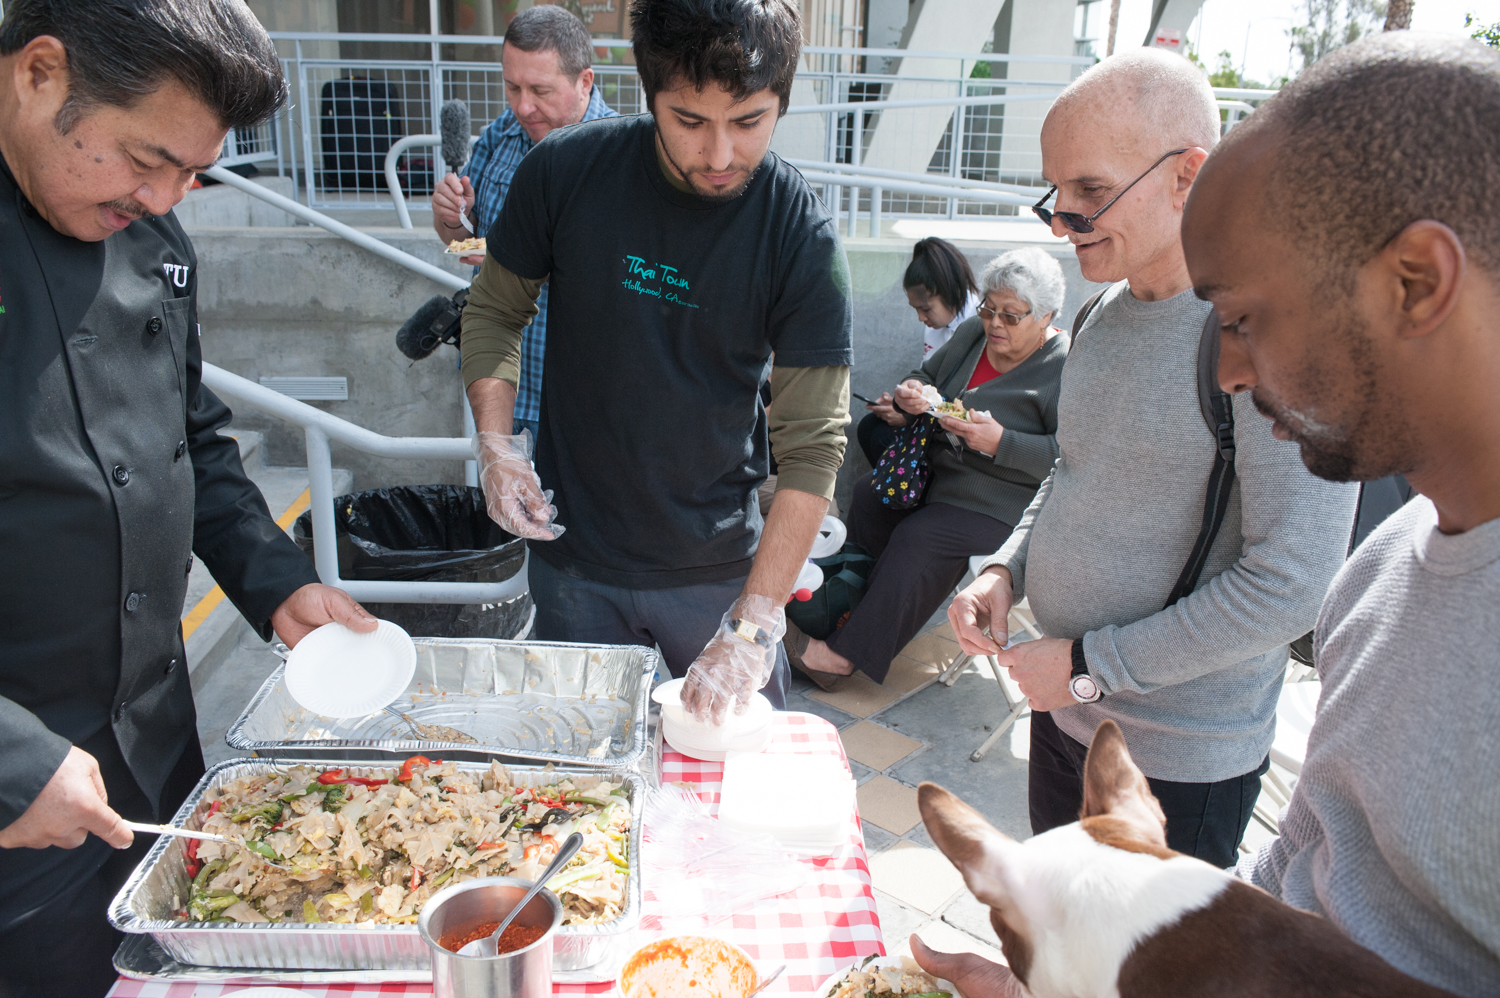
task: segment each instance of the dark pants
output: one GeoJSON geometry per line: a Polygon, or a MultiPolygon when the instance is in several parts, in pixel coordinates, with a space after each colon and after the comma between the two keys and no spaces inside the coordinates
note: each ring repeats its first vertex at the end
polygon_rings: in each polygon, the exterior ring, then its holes
{"type": "MultiPolygon", "coordinates": [[[[1238,847],[1247,829],[1260,788],[1260,778],[1269,768],[1269,756],[1253,772],[1211,783],[1177,782],[1148,778],[1148,783],[1166,815],[1166,842],[1171,849],[1203,860],[1222,869],[1237,863],[1238,847]]],[[[1083,797],[1082,777],[1087,747],[1060,730],[1047,712],[1032,712],[1029,776],[1029,803],[1031,826],[1036,834],[1079,820],[1083,797]]]]}
{"type": "Polygon", "coordinates": [[[891,446],[895,438],[895,428],[889,425],[876,414],[872,412],[867,414],[857,425],[856,434],[859,445],[873,468],[886,450],[891,446]]]}
{"type": "MultiPolygon", "coordinates": [[[[117,979],[112,956],[125,937],[110,926],[106,914],[115,895],[157,839],[139,832],[129,850],[116,851],[92,836],[79,849],[7,850],[0,866],[7,875],[0,879],[0,890],[10,894],[27,875],[20,868],[46,869],[49,880],[70,884],[0,934],[0,998],[101,998],[117,979]]],[[[160,807],[153,809],[127,772],[107,728],[108,747],[87,744],[79,747],[95,749],[109,792],[109,805],[130,820],[167,822],[201,778],[205,767],[195,731],[164,787],[160,807]]]]}
{"type": "Polygon", "coordinates": [[[993,517],[942,503],[931,503],[912,509],[895,509],[880,502],[871,488],[871,473],[855,481],[848,524],[848,539],[877,558],[862,599],[845,625],[828,638],[827,645],[877,682],[884,680],[894,656],[916,635],[964,576],[970,556],[995,552],[1008,537],[1013,527],[993,517]]]}
{"type": "MultiPolygon", "coordinates": [[[[681,678],[719,628],[722,617],[742,591],[745,579],[658,590],[633,590],[574,578],[557,570],[533,554],[529,561],[530,591],[536,606],[536,634],[540,640],[625,645],[659,646],[668,669],[674,678],[681,678]]],[[[783,710],[789,682],[789,668],[784,650],[778,642],[776,664],[762,692],[776,709],[783,710]]]]}

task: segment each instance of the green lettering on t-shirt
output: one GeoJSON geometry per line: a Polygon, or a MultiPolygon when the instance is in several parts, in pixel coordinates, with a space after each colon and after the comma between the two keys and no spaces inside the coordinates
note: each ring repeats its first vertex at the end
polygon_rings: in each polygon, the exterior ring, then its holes
{"type": "Polygon", "coordinates": [[[649,264],[645,257],[628,254],[624,259],[628,274],[621,282],[623,288],[639,295],[649,295],[686,307],[695,308],[699,306],[682,298],[679,292],[691,291],[690,281],[678,268],[659,262],[649,264]]]}

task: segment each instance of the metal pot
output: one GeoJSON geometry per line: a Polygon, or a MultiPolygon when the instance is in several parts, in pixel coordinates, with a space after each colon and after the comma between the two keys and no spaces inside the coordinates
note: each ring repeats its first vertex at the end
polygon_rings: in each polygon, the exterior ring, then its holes
{"type": "Polygon", "coordinates": [[[464,883],[441,891],[425,904],[416,925],[431,954],[434,998],[552,998],[553,937],[563,918],[561,903],[552,891],[544,889],[528,903],[512,924],[546,928],[541,938],[527,947],[491,958],[461,956],[441,946],[439,940],[449,933],[466,931],[504,918],[532,885],[528,881],[507,877],[492,877],[464,883]]]}

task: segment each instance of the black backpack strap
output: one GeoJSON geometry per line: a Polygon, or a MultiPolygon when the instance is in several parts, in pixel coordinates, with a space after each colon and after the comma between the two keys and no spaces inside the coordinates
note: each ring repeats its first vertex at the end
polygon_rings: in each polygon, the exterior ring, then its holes
{"type": "Polygon", "coordinates": [[[1084,323],[1089,315],[1109,288],[1109,286],[1093,294],[1076,313],[1072,326],[1070,337],[1070,350],[1077,337],[1084,323]]]}
{"type": "Polygon", "coordinates": [[[1213,544],[1225,517],[1235,477],[1235,452],[1234,423],[1231,397],[1220,388],[1217,375],[1220,338],[1220,326],[1216,310],[1210,310],[1200,337],[1197,367],[1198,393],[1201,413],[1216,442],[1215,456],[1209,479],[1200,531],[1186,564],[1165,605],[1170,606],[1194,591],[1213,544]]]}

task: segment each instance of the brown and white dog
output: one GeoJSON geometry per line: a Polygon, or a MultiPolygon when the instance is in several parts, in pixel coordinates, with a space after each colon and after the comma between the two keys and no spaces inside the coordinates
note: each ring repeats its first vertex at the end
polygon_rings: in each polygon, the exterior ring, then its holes
{"type": "Polygon", "coordinates": [[[937,847],[956,865],[976,898],[991,907],[991,921],[1013,973],[1035,998],[1178,998],[1380,996],[1391,998],[1434,998],[1451,994],[1412,979],[1349,939],[1325,919],[1294,909],[1211,865],[1166,848],[1164,814],[1128,753],[1119,726],[1105,720],[1096,733],[1086,760],[1084,804],[1080,821],[1019,842],[1006,837],[951,792],[927,782],[918,789],[921,815],[937,847]]]}

